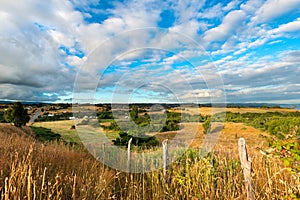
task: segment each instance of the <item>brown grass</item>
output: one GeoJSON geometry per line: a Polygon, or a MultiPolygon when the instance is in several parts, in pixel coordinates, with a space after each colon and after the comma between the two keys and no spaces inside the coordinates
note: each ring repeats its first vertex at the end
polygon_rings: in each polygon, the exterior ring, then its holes
{"type": "MultiPolygon", "coordinates": [[[[22,130],[6,125],[0,125],[0,200],[15,199],[246,199],[244,185],[243,174],[239,163],[232,154],[217,153],[199,160],[196,156],[198,149],[191,149],[187,155],[195,155],[185,157],[178,161],[173,163],[168,171],[168,177],[164,180],[162,170],[138,174],[131,174],[119,172],[101,164],[82,149],[76,150],[63,144],[53,143],[43,144],[35,141],[32,137],[24,136],[27,128],[22,130]]],[[[300,194],[300,176],[289,172],[280,161],[273,157],[267,157],[258,154],[253,156],[253,177],[256,189],[256,199],[290,199],[291,194],[300,194]]],[[[228,130],[235,127],[227,125],[228,130]]],[[[248,149],[253,149],[250,144],[248,149]]],[[[255,151],[250,150],[250,155],[255,151]]]]}
{"type": "MultiPolygon", "coordinates": [[[[259,149],[264,148],[266,140],[262,136],[267,136],[268,134],[252,127],[245,125],[241,123],[237,123],[225,122],[223,129],[221,129],[219,137],[216,139],[215,150],[219,150],[222,149],[222,151],[237,151],[236,147],[238,142],[238,139],[242,137],[246,140],[248,145],[255,149],[259,149]]],[[[165,139],[173,139],[177,133],[177,141],[185,141],[191,138],[189,133],[194,133],[195,135],[191,142],[190,147],[195,148],[200,148],[203,146],[203,142],[206,136],[203,134],[203,130],[202,123],[182,123],[183,126],[183,130],[176,132],[177,131],[167,132],[160,132],[155,135],[161,142],[165,139]]]]}

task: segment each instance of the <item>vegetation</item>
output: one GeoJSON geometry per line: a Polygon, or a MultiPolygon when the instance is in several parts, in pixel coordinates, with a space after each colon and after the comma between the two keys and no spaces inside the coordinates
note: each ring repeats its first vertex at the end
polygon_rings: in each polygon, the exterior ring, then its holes
{"type": "Polygon", "coordinates": [[[125,132],[120,132],[119,135],[119,137],[114,140],[113,141],[114,145],[121,146],[126,146],[127,148],[129,140],[132,138],[132,145],[136,146],[151,147],[157,146],[159,145],[159,141],[156,138],[152,136],[148,136],[138,137],[132,136],[128,134],[125,132]]]}
{"type": "MultiPolygon", "coordinates": [[[[104,165],[93,157],[84,149],[80,146],[74,147],[62,141],[66,138],[70,140],[76,136],[76,132],[73,121],[61,121],[36,123],[31,127],[18,128],[6,125],[0,131],[0,200],[13,199],[159,199],[246,199],[245,181],[236,150],[237,144],[225,149],[214,149],[213,153],[205,154],[199,149],[190,148],[178,159],[170,158],[171,164],[165,178],[162,170],[152,171],[147,173],[131,174],[118,171],[104,165]]],[[[209,133],[210,121],[219,121],[225,116],[227,122],[243,123],[270,133],[266,138],[267,142],[265,149],[258,149],[248,146],[248,152],[252,160],[252,177],[255,188],[255,199],[282,199],[293,200],[300,199],[300,152],[299,147],[300,139],[299,134],[300,116],[299,112],[289,113],[278,112],[268,113],[226,113],[222,113],[212,116],[193,116],[184,113],[166,112],[166,117],[164,125],[166,131],[178,128],[180,122],[201,121],[206,129],[206,133],[209,133]]],[[[158,141],[153,137],[137,137],[126,132],[120,132],[119,137],[113,141],[115,145],[126,146],[131,137],[136,150],[143,149],[147,151],[157,150],[158,141]]],[[[98,120],[110,121],[114,131],[118,127],[117,123],[112,119],[108,110],[98,113],[98,120]]],[[[139,126],[146,123],[148,116],[139,112],[135,119],[139,126]]],[[[98,121],[94,119],[86,119],[83,123],[97,127],[98,121]]],[[[158,124],[162,122],[160,116],[151,115],[151,120],[158,124]]],[[[258,138],[252,137],[248,144],[254,144],[258,138]]]]}
{"type": "Polygon", "coordinates": [[[4,112],[0,111],[0,123],[4,123],[5,121],[4,116],[4,112]]]}
{"type": "MultiPolygon", "coordinates": [[[[74,149],[57,142],[49,143],[45,145],[30,138],[19,135],[9,134],[0,134],[0,145],[1,149],[0,160],[0,199],[107,199],[246,199],[246,193],[244,185],[243,172],[239,162],[234,154],[214,153],[198,158],[199,152],[196,148],[188,151],[177,161],[172,163],[168,171],[168,176],[165,180],[161,170],[137,174],[130,174],[111,169],[98,161],[82,149],[74,149]]],[[[291,172],[274,157],[268,157],[257,154],[253,159],[253,178],[256,191],[255,195],[256,199],[300,199],[299,187],[300,183],[300,175],[291,172]]],[[[254,155],[254,151],[250,149],[249,154],[254,155]]]]}
{"type": "Polygon", "coordinates": [[[300,173],[300,143],[299,138],[296,137],[291,135],[287,137],[283,140],[276,140],[273,138],[268,138],[269,142],[269,146],[273,149],[271,152],[271,154],[276,156],[280,158],[283,162],[286,167],[289,167],[290,170],[296,172],[296,173],[300,173]]]}
{"type": "Polygon", "coordinates": [[[203,132],[204,134],[208,134],[210,132],[211,128],[211,118],[207,118],[209,119],[205,120],[203,124],[202,123],[203,128],[203,132]]]}
{"type": "MultiPolygon", "coordinates": [[[[267,132],[271,135],[267,138],[268,142],[268,146],[272,149],[271,154],[275,155],[281,159],[284,163],[286,167],[293,167],[290,169],[299,173],[300,171],[300,119],[300,112],[287,113],[279,112],[255,113],[245,113],[244,114],[227,112],[225,118],[227,122],[244,123],[267,132]]],[[[209,132],[211,119],[217,121],[223,117],[224,117],[225,113],[221,113],[213,116],[207,119],[202,125],[205,133],[209,132]]]]}
{"type": "Polygon", "coordinates": [[[57,141],[61,139],[61,135],[56,133],[54,133],[49,129],[41,127],[31,127],[32,130],[35,138],[39,141],[45,142],[48,141],[52,141],[57,140],[57,141]]]}
{"type": "Polygon", "coordinates": [[[74,125],[75,125],[73,120],[64,120],[66,121],[61,121],[43,122],[35,122],[32,126],[31,124],[31,128],[37,127],[38,128],[42,127],[49,130],[55,134],[59,134],[61,136],[61,140],[62,140],[68,143],[75,144],[81,144],[81,141],[75,129],[70,128],[74,125]]]}
{"type": "Polygon", "coordinates": [[[4,113],[4,117],[5,121],[9,123],[13,123],[16,127],[20,127],[26,125],[26,124],[29,120],[30,119],[27,113],[27,111],[20,102],[15,102],[11,108],[7,109],[4,113]]]}
{"type": "Polygon", "coordinates": [[[107,126],[101,125],[102,128],[107,131],[109,130],[110,131],[121,131],[120,127],[118,126],[116,121],[113,120],[110,124],[111,125],[107,126]]]}
{"type": "Polygon", "coordinates": [[[244,123],[250,126],[266,131],[280,139],[283,139],[285,134],[289,133],[296,128],[297,136],[300,134],[300,129],[297,128],[300,124],[300,112],[292,112],[288,113],[280,112],[255,113],[237,113],[227,112],[225,113],[218,113],[213,116],[206,119],[207,123],[212,119],[214,121],[219,121],[225,118],[225,122],[244,123]]]}
{"type": "Polygon", "coordinates": [[[38,117],[35,121],[38,122],[56,121],[63,120],[69,120],[69,118],[73,116],[73,113],[68,112],[66,113],[61,113],[53,115],[47,115],[50,113],[44,113],[44,115],[38,117]]]}
{"type": "Polygon", "coordinates": [[[136,121],[138,118],[138,112],[139,114],[137,106],[133,105],[130,112],[130,118],[137,123],[136,121]]]}
{"type": "MultiPolygon", "coordinates": [[[[180,129],[179,123],[181,122],[181,113],[167,112],[166,118],[164,123],[162,127],[161,124],[163,123],[164,119],[162,119],[161,114],[151,114],[151,118],[150,119],[150,115],[146,113],[144,113],[144,115],[136,117],[136,115],[137,114],[132,114],[134,116],[134,121],[138,126],[143,127],[149,125],[150,121],[152,125],[148,130],[148,132],[158,132],[157,127],[161,126],[160,132],[164,132],[171,131],[175,131],[180,129]],[[151,119],[152,118],[153,122],[151,119]]],[[[106,130],[119,131],[121,130],[119,126],[118,127],[118,123],[113,120],[108,126],[101,126],[106,130]]],[[[127,124],[121,124],[128,129],[130,129],[127,124]]],[[[133,112],[136,113],[136,111],[133,112]]]]}
{"type": "Polygon", "coordinates": [[[114,119],[112,112],[108,111],[103,111],[105,112],[99,112],[98,111],[97,116],[100,122],[102,119],[114,119]]]}

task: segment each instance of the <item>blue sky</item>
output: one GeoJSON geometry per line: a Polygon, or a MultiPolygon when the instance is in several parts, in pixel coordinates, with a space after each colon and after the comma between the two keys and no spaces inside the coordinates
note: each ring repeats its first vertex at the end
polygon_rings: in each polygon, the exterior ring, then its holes
{"type": "Polygon", "coordinates": [[[71,102],[73,97],[77,101],[102,102],[196,102],[201,103],[218,102],[239,102],[300,103],[300,0],[294,0],[190,0],[158,1],[154,0],[116,1],[93,0],[89,1],[79,0],[51,0],[47,1],[31,0],[24,0],[19,2],[7,1],[0,3],[0,99],[9,100],[59,102],[71,102]]]}

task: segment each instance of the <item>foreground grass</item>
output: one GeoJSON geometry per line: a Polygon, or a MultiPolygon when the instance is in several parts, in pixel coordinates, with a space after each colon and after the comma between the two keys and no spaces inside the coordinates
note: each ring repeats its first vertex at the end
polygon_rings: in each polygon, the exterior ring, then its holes
{"type": "MultiPolygon", "coordinates": [[[[235,155],[222,152],[209,155],[202,159],[197,159],[197,150],[191,150],[180,160],[172,164],[168,172],[168,177],[164,179],[162,170],[141,174],[130,174],[117,171],[103,165],[97,161],[83,149],[77,149],[54,142],[45,144],[35,141],[32,137],[19,134],[6,134],[0,131],[0,199],[91,199],[246,199],[244,185],[243,174],[240,164],[235,155]]],[[[288,168],[284,168],[280,161],[275,158],[258,155],[253,157],[253,177],[255,185],[257,199],[298,199],[300,194],[300,175],[290,173],[288,168]]]]}

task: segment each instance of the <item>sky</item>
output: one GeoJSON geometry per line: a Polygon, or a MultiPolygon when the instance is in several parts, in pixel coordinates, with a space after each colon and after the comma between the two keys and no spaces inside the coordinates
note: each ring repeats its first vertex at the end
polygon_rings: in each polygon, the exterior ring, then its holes
{"type": "Polygon", "coordinates": [[[255,102],[300,104],[300,0],[169,0],[165,1],[149,0],[104,0],[50,0],[46,1],[34,0],[8,1],[0,0],[0,100],[51,102],[95,102],[99,103],[138,102],[183,102],[204,103],[219,102],[238,103],[255,102]]]}

